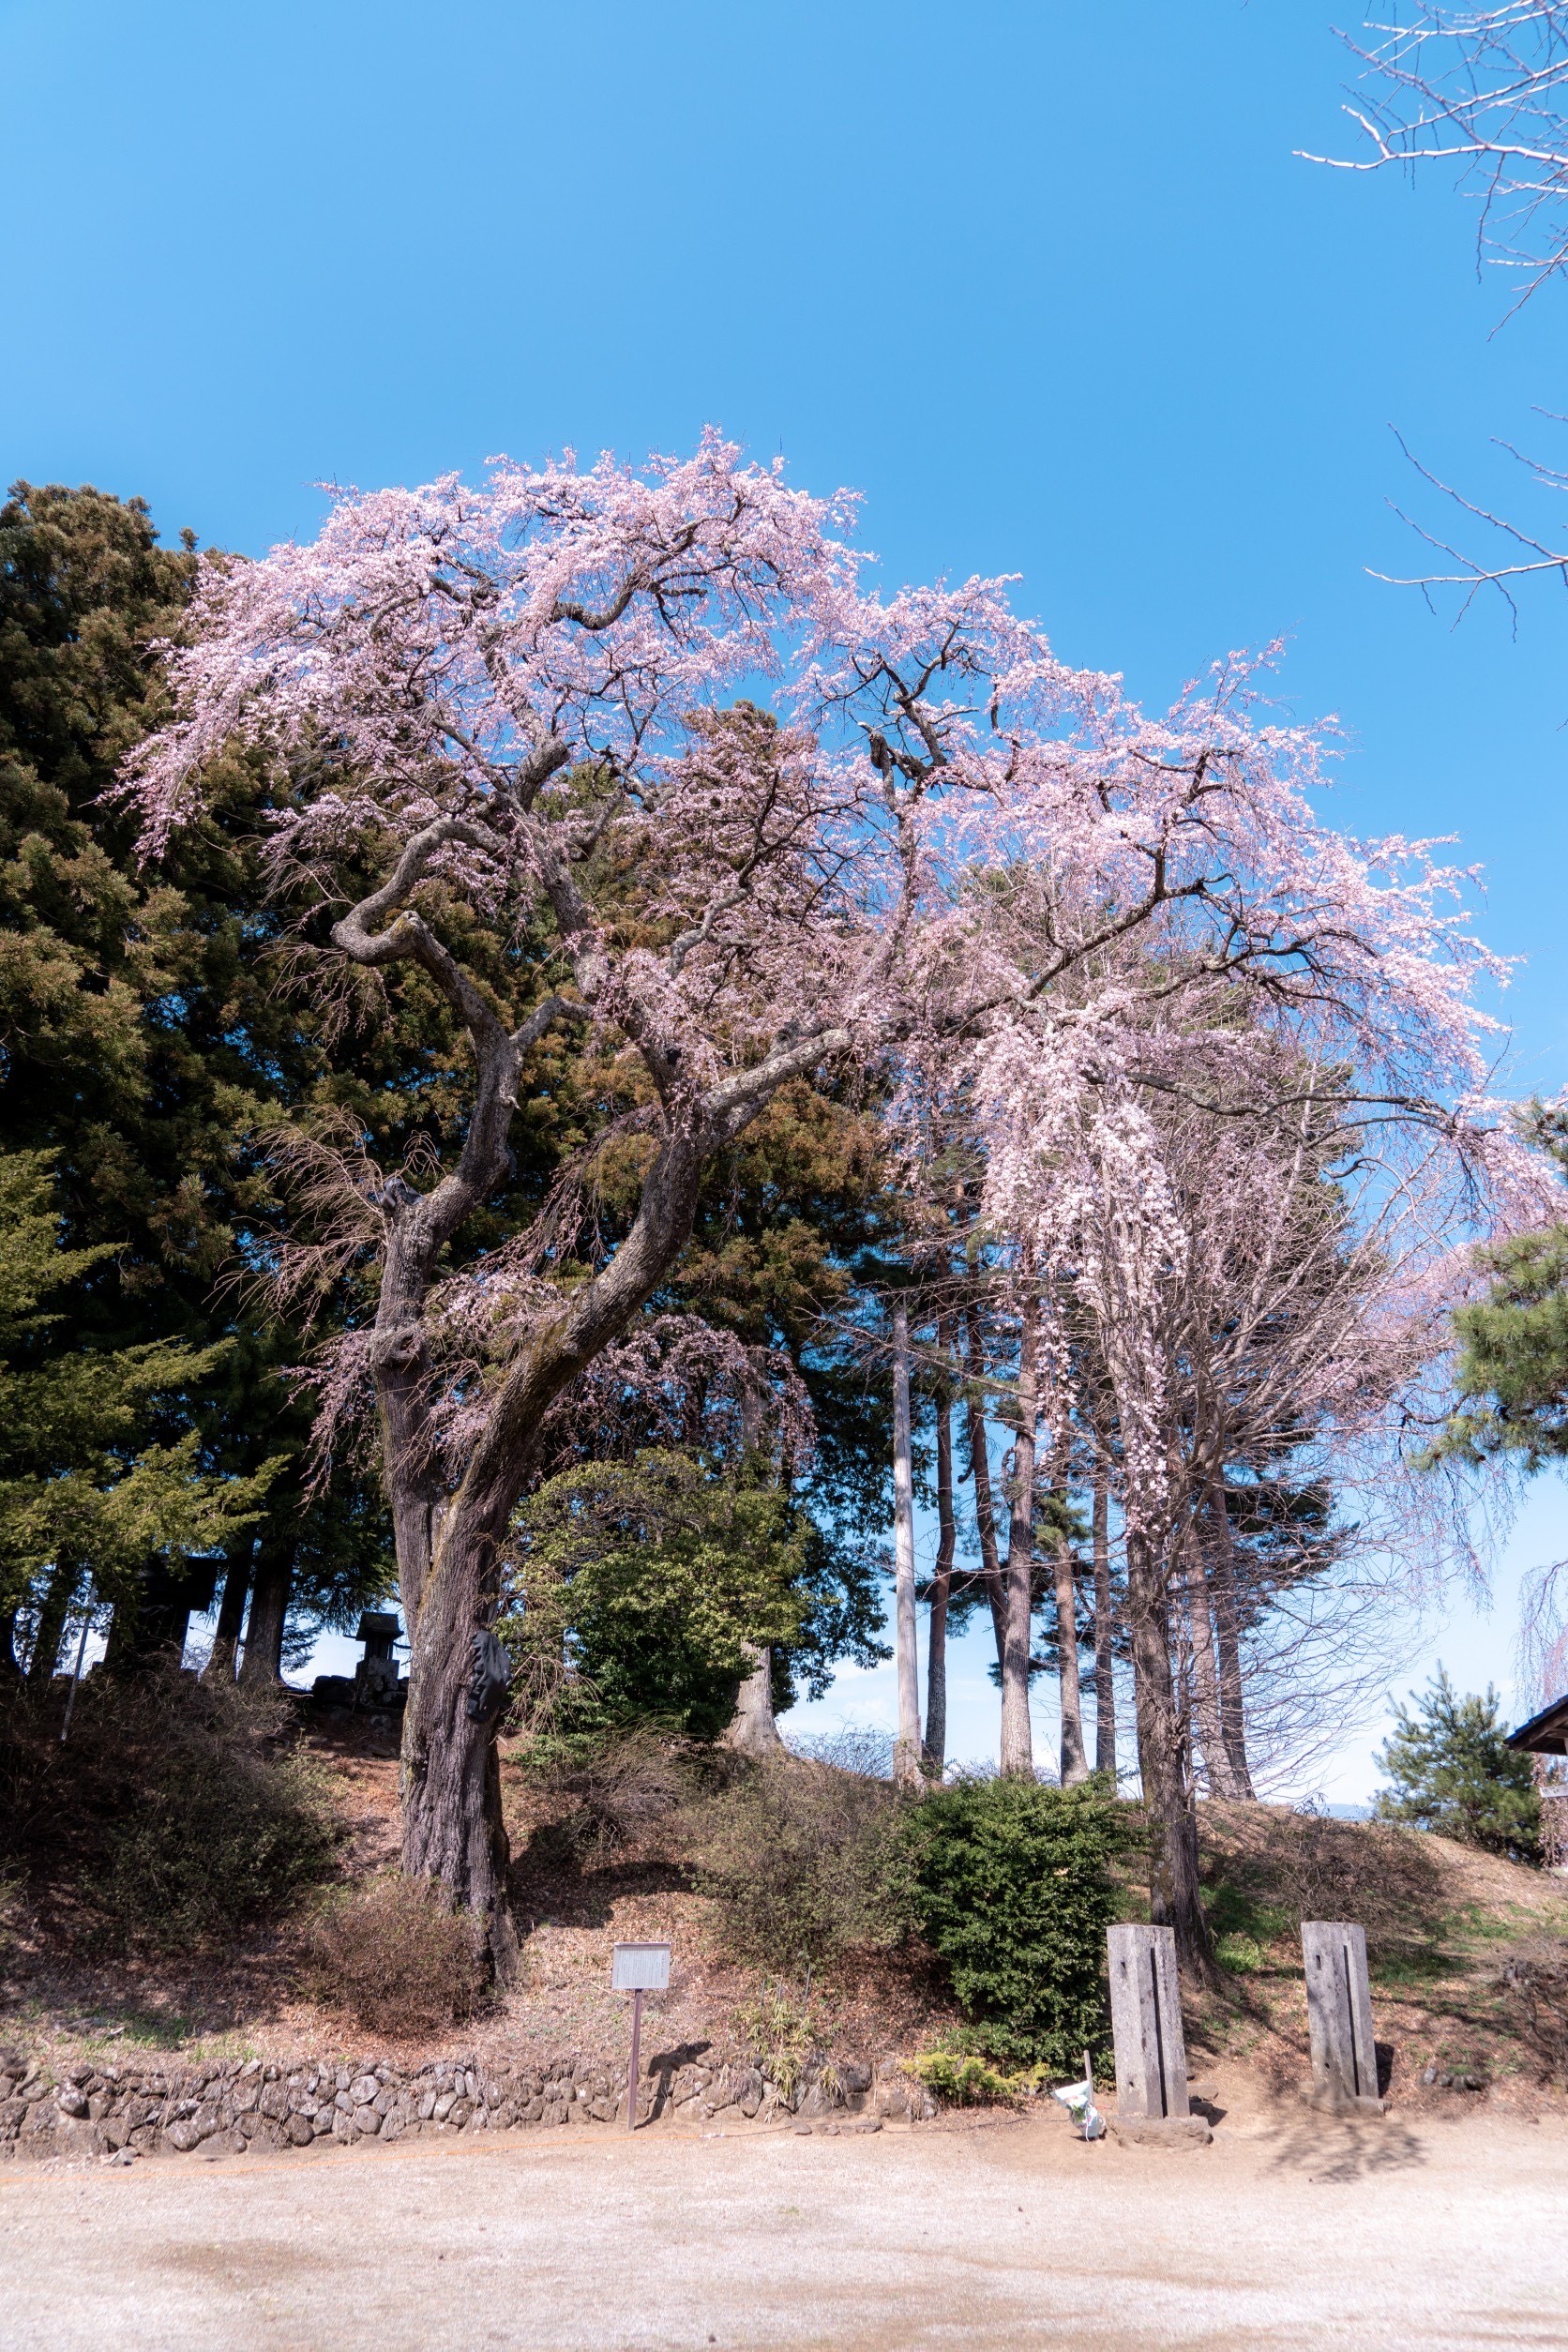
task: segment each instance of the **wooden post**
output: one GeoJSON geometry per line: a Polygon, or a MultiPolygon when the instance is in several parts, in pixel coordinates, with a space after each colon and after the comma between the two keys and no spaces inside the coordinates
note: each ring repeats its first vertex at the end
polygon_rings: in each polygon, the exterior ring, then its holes
{"type": "Polygon", "coordinates": [[[1122,1925],[1108,1930],[1110,1998],[1117,2079],[1117,2113],[1112,2128],[1123,2140],[1206,2142],[1212,2135],[1205,2120],[1190,2112],[1174,1936],[1169,1926],[1122,1925]]]}
{"type": "Polygon", "coordinates": [[[635,2131],[638,2124],[640,2099],[640,2051],[643,1988],[640,1984],[634,1988],[628,2084],[628,2109],[626,2126],[628,2132],[635,2131]]]}
{"type": "Polygon", "coordinates": [[[1303,1922],[1302,1934],[1307,1993],[1313,2102],[1339,2109],[1384,2112],[1379,2090],[1364,1928],[1357,1922],[1303,1922]]]}

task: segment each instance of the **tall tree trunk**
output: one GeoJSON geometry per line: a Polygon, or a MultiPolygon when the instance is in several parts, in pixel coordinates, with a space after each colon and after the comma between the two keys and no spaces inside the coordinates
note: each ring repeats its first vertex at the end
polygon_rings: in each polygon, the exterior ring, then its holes
{"type": "Polygon", "coordinates": [[[1130,1526],[1127,1532],[1128,1609],[1133,1655],[1138,1757],[1149,1840],[1151,1916],[1153,1923],[1172,1927],[1180,1966],[1208,1983],[1216,1973],[1207,1922],[1200,1905],[1198,1844],[1182,1725],[1172,1676],[1168,1600],[1164,1563],[1141,1531],[1130,1526]]]}
{"type": "Polygon", "coordinates": [[[1005,1606],[996,1528],[995,1510],[990,1473],[987,1421],[978,1384],[984,1363],[978,1331],[978,1319],[972,1305],[966,1318],[971,1390],[966,1401],[966,1419],[971,1477],[975,1498],[976,1532],[981,1555],[982,1579],[991,1615],[998,1665],[1000,1669],[1005,1648],[1005,1606]]]}
{"type": "Polygon", "coordinates": [[[11,1607],[0,1611],[0,1684],[16,1682],[22,1679],[22,1671],[16,1656],[16,1609],[11,1607]]]}
{"type": "Polygon", "coordinates": [[[211,1654],[200,1679],[208,1682],[234,1681],[236,1646],[243,1628],[246,1605],[249,1591],[251,1563],[256,1540],[249,1536],[239,1538],[230,1551],[211,1654]]]}
{"type": "Polygon", "coordinates": [[[1009,1529],[1009,1545],[1004,1591],[1005,1613],[1002,1671],[1001,1772],[1010,1777],[1033,1778],[1033,1765],[1030,1698],[1030,1665],[1032,1638],[1034,1491],[1038,1419],[1037,1371],[1038,1302],[1026,1292],[1022,1318],[1009,1529]]]}
{"type": "Polygon", "coordinates": [[[57,1561],[49,1577],[40,1604],[27,1679],[35,1688],[46,1688],[53,1680],[70,1604],[83,1574],[79,1561],[57,1561]]]}
{"type": "Polygon", "coordinates": [[[924,1750],[926,1771],[940,1781],[944,1768],[946,1734],[946,1630],[957,1535],[954,1490],[950,1398],[944,1386],[937,1395],[936,1445],[939,1544],[931,1587],[928,1640],[927,1715],[924,1750]]]}
{"type": "Polygon", "coordinates": [[[1063,1787],[1082,1784],[1089,1776],[1082,1724],[1080,1677],[1076,1618],[1076,1591],[1069,1540],[1063,1533],[1052,1546],[1058,1648],[1061,1726],[1061,1780],[1063,1787]]]}
{"type": "Polygon", "coordinates": [[[1212,1476],[1208,1487],[1208,1518],[1212,1540],[1212,1576],[1217,1638],[1221,1728],[1234,1795],[1249,1801],[1255,1798],[1246,1752],[1244,1692],[1241,1660],[1235,1553],[1223,1480],[1212,1476]]]}
{"type": "Polygon", "coordinates": [[[1096,1722],[1095,1770],[1115,1784],[1118,1775],[1116,1707],[1114,1679],[1114,1629],[1109,1557],[1108,1482],[1104,1470],[1096,1469],[1093,1491],[1092,1533],[1094,1580],[1095,1648],[1094,1683],[1096,1722]]]}
{"type": "MultiPolygon", "coordinates": [[[[399,1573],[411,1653],[401,1768],[403,1871],[437,1880],[453,1907],[472,1911],[483,1928],[492,1967],[501,1983],[516,1972],[517,1940],[505,1895],[509,1850],[502,1812],[496,1738],[504,1699],[475,1712],[475,1647],[492,1624],[500,1589],[500,1546],[536,1455],[546,1412],[586,1365],[626,1327],[671,1267],[690,1234],[707,1145],[701,1137],[668,1135],[644,1183],[638,1216],[611,1261],[517,1357],[497,1392],[457,1492],[423,1517],[434,1546],[425,1568],[418,1513],[403,1515],[415,1548],[405,1563],[400,1536],[399,1573]]],[[[386,1457],[386,1485],[396,1493],[409,1457],[393,1444],[386,1457]]]]}
{"type": "Polygon", "coordinates": [[[922,1778],[917,1642],[908,1324],[907,1308],[901,1303],[893,1309],[893,1386],[895,1544],[895,1649],[897,1714],[897,1731],[894,1758],[894,1778],[903,1787],[917,1787],[922,1778]]]}
{"type": "Polygon", "coordinates": [[[761,1759],[776,1757],[786,1752],[777,1728],[773,1707],[771,1647],[746,1644],[746,1654],[751,1663],[738,1689],[734,1714],[723,1736],[723,1743],[735,1751],[761,1759]]]}
{"type": "Polygon", "coordinates": [[[255,1566],[249,1619],[237,1680],[243,1686],[264,1689],[281,1682],[281,1649],[292,1586],[295,1546],[286,1536],[264,1538],[255,1566]]]}
{"type": "Polygon", "coordinates": [[[402,1754],[403,1814],[402,1862],[405,1875],[437,1880],[455,1908],[470,1910],[482,1925],[495,1975],[505,1983],[516,1970],[517,1941],[505,1893],[511,1852],[502,1813],[495,1715],[474,1712],[474,1651],[493,1610],[496,1595],[496,1541],[456,1506],[446,1515],[416,1621],[411,1624],[411,1670],[402,1754]]]}
{"type": "Polygon", "coordinates": [[[1196,1525],[1189,1519],[1182,1536],[1186,1566],[1184,1584],[1186,1613],[1192,1653],[1194,1711],[1210,1794],[1224,1801],[1237,1795],[1223,1733],[1218,1672],[1207,1576],[1196,1525]]]}

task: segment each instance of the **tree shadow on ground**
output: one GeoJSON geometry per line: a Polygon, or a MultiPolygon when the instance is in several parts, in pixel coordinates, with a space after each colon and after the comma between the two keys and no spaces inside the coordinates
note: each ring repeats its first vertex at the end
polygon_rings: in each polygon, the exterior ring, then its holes
{"type": "Polygon", "coordinates": [[[1342,2185],[1384,2173],[1419,2168],[1429,2161],[1425,2145],[1408,2127],[1390,2118],[1310,2116],[1285,2127],[1275,2149],[1271,2169],[1303,2174],[1313,2182],[1342,2185]]]}
{"type": "Polygon", "coordinates": [[[509,1873],[509,1893],[519,1933],[525,1937],[541,1920],[572,1927],[603,1928],[611,1922],[615,1904],[627,1897],[686,1892],[690,1882],[682,1866],[647,1858],[626,1859],[580,1867],[549,1830],[535,1833],[509,1873]]]}

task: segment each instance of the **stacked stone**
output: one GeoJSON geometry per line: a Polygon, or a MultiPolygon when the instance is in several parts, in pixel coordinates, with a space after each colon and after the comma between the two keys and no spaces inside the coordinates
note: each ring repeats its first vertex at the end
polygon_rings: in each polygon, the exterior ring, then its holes
{"type": "MultiPolygon", "coordinates": [[[[285,2068],[251,2058],[181,2070],[77,2063],[58,2077],[13,2050],[0,2050],[0,2159],[274,2149],[530,2126],[582,2126],[624,2120],[626,2074],[577,2054],[541,2061],[490,2065],[474,2058],[436,2061],[407,2073],[384,2061],[285,2068]]],[[[767,2119],[781,2115],[930,2113],[930,2101],[905,2082],[894,2060],[876,2070],[851,2062],[813,2061],[786,2089],[755,2066],[710,2067],[696,2059],[671,2066],[655,2058],[640,2089],[639,2118],[767,2119]]]]}

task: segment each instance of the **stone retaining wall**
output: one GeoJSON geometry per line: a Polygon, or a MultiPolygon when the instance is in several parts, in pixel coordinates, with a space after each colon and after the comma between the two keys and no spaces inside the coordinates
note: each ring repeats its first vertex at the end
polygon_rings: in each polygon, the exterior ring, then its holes
{"type": "MultiPolygon", "coordinates": [[[[334,2065],[274,2065],[256,2058],[194,2067],[76,2064],[59,2076],[13,2050],[0,2050],[0,2158],[98,2157],[310,2147],[319,2141],[394,2140],[415,2134],[624,2123],[627,2074],[591,2058],[564,2057],[535,2063],[482,2064],[476,2059],[437,2061],[409,2073],[377,2060],[334,2065]]],[[[639,2113],[646,2120],[864,2118],[934,2113],[928,2095],[905,2078],[897,2061],[811,2063],[788,2091],[754,2066],[713,2067],[686,2050],[651,2058],[640,2089],[639,2113]]]]}

